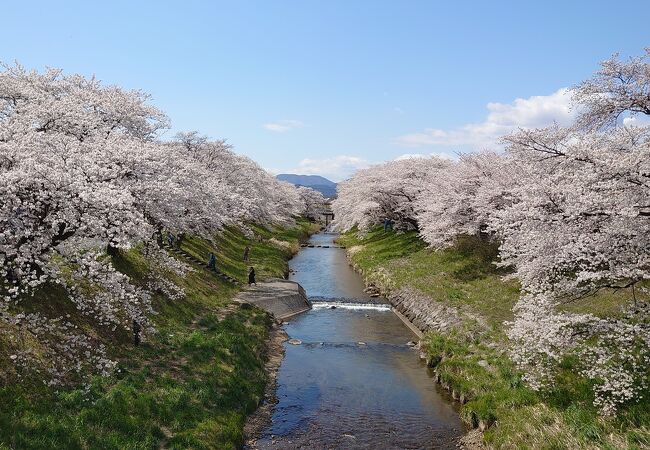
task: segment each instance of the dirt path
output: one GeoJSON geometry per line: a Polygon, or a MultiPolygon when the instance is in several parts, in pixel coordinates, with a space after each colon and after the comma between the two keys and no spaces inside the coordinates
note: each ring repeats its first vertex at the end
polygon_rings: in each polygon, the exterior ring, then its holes
{"type": "Polygon", "coordinates": [[[267,374],[268,380],[262,402],[257,410],[248,417],[244,429],[244,449],[257,449],[256,441],[262,431],[270,422],[274,407],[278,400],[276,396],[277,379],[277,375],[284,356],[284,347],[283,343],[289,338],[280,325],[276,323],[270,333],[269,339],[267,342],[266,353],[267,361],[265,365],[265,370],[267,374]]]}

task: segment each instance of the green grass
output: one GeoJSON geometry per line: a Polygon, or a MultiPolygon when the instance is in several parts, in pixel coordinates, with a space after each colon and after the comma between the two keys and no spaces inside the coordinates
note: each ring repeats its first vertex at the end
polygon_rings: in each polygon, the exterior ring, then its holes
{"type": "Polygon", "coordinates": [[[50,389],[21,386],[1,389],[0,440],[14,448],[156,448],[164,445],[173,448],[235,448],[241,444],[243,423],[247,414],[254,410],[263,394],[265,378],[261,355],[269,324],[267,314],[236,310],[220,321],[214,316],[206,316],[192,329],[167,329],[151,342],[131,352],[131,357],[121,363],[120,373],[106,379],[95,378],[89,390],[78,388],[54,392],[50,389]]]}
{"type": "MultiPolygon", "coordinates": [[[[271,325],[271,316],[258,309],[241,309],[230,301],[237,290],[198,265],[196,271],[175,280],[188,293],[183,300],[173,301],[161,295],[153,298],[157,314],[154,318],[158,332],[139,347],[132,347],[128,333],[122,331],[110,332],[92,323],[92,319],[77,314],[62,290],[46,289],[32,305],[47,313],[70,312],[72,321],[100,338],[107,345],[112,356],[120,362],[113,376],[90,378],[86,386],[78,384],[56,389],[45,386],[36,375],[18,380],[8,364],[0,367],[0,448],[30,448],[37,449],[68,448],[141,449],[160,448],[239,448],[243,443],[243,427],[246,416],[254,410],[262,398],[267,378],[263,370],[265,344],[271,325]]],[[[264,276],[277,276],[283,273],[291,253],[269,244],[266,240],[272,236],[285,240],[295,248],[313,229],[313,224],[301,220],[291,229],[258,230],[264,240],[250,243],[254,265],[261,267],[264,276]]],[[[229,264],[227,269],[232,276],[244,277],[246,267],[241,259],[247,240],[236,229],[229,229],[217,238],[220,257],[229,264]]],[[[137,282],[142,280],[149,270],[146,260],[137,249],[114,257],[113,264],[137,282]]],[[[0,348],[0,361],[11,349],[11,330],[0,330],[0,343],[8,343],[0,348]]],[[[202,251],[213,244],[196,238],[187,238],[187,247],[202,251]]]]}
{"type": "MultiPolygon", "coordinates": [[[[349,248],[352,262],[367,280],[381,287],[384,292],[407,287],[420,291],[436,301],[456,308],[463,320],[461,326],[448,332],[429,333],[425,338],[423,347],[432,361],[441,384],[462,400],[461,417],[471,426],[482,425],[488,427],[484,434],[485,443],[494,448],[593,449],[650,448],[650,403],[647,398],[636,404],[628,405],[616,419],[602,419],[594,407],[591,387],[587,381],[576,375],[575,361],[568,360],[563,363],[557,384],[543,393],[534,392],[523,383],[521,376],[507,356],[507,341],[504,322],[513,319],[512,307],[519,296],[519,286],[516,281],[504,281],[502,277],[508,273],[492,264],[497,256],[497,246],[474,237],[461,237],[454,247],[437,252],[427,249],[415,232],[403,233],[385,232],[380,227],[361,235],[354,230],[341,236],[338,241],[349,248]]],[[[603,291],[594,296],[566,303],[563,307],[568,310],[606,316],[617,315],[621,304],[631,300],[630,292],[603,291]]]]}
{"type": "Polygon", "coordinates": [[[248,267],[254,266],[258,279],[262,280],[270,277],[282,277],[288,269],[287,261],[299,248],[299,243],[306,240],[309,234],[317,231],[320,225],[304,220],[298,220],[297,226],[289,228],[273,227],[269,229],[253,225],[249,226],[255,232],[255,238],[248,238],[236,228],[231,227],[227,228],[217,235],[213,241],[209,241],[193,237],[186,238],[181,245],[182,249],[207,263],[209,253],[213,252],[217,259],[217,266],[219,270],[236,279],[243,282],[247,280],[248,267]],[[272,238],[292,244],[286,249],[280,248],[268,241],[272,238]],[[248,264],[243,261],[244,249],[247,245],[251,248],[248,264]]]}
{"type": "Polygon", "coordinates": [[[519,284],[515,281],[503,282],[502,277],[507,273],[492,264],[496,254],[496,246],[482,242],[476,237],[463,237],[455,247],[437,252],[427,248],[414,232],[401,233],[385,232],[379,227],[365,234],[364,239],[359,239],[354,232],[345,234],[339,238],[339,242],[349,247],[361,245],[361,250],[354,252],[353,261],[363,274],[371,278],[373,273],[379,269],[389,272],[391,285],[388,290],[397,289],[408,286],[419,290],[437,301],[463,310],[469,314],[476,315],[498,328],[503,321],[512,319],[512,307],[519,296],[519,284]]]}

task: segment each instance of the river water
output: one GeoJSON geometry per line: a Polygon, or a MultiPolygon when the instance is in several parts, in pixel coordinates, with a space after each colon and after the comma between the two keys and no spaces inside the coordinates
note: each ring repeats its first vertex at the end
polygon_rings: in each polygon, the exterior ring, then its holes
{"type": "MultiPolygon", "coordinates": [[[[305,248],[289,263],[292,270],[291,279],[302,284],[314,305],[314,309],[290,319],[284,327],[290,338],[302,340],[302,345],[285,344],[286,353],[278,373],[277,392],[278,401],[270,423],[257,442],[258,449],[387,449],[454,448],[463,429],[457,413],[445,394],[439,391],[430,372],[419,359],[417,352],[406,345],[408,341],[418,340],[390,309],[384,300],[371,298],[363,292],[364,286],[360,276],[349,267],[343,248],[305,248]]],[[[318,234],[312,237],[311,243],[317,245],[331,245],[336,235],[318,234]]]]}

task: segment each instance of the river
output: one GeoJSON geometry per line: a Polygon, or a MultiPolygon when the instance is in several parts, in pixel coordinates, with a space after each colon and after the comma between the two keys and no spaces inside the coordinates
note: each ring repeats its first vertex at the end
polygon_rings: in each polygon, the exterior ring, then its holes
{"type": "MultiPolygon", "coordinates": [[[[344,250],[335,248],[304,248],[290,263],[291,279],[302,284],[315,309],[289,319],[285,329],[290,338],[302,340],[300,345],[285,344],[286,352],[278,374],[277,387],[278,401],[270,423],[257,442],[258,448],[267,449],[333,449],[387,449],[454,448],[463,430],[457,411],[444,393],[438,390],[431,371],[420,360],[416,351],[405,344],[418,339],[390,309],[386,300],[372,298],[363,292],[364,286],[362,279],[348,264],[344,250]]],[[[317,234],[312,237],[311,243],[317,245],[332,245],[335,234],[317,234]]]]}

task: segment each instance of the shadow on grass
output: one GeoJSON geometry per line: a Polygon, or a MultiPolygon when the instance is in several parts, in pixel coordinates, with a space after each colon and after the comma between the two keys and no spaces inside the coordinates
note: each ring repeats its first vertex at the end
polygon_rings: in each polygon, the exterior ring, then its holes
{"type": "Polygon", "coordinates": [[[446,251],[442,252],[442,256],[444,261],[455,263],[459,267],[451,273],[454,278],[460,281],[467,282],[484,278],[493,275],[505,275],[511,272],[511,269],[497,267],[499,243],[479,236],[474,236],[462,235],[457,238],[453,246],[446,251]]]}

